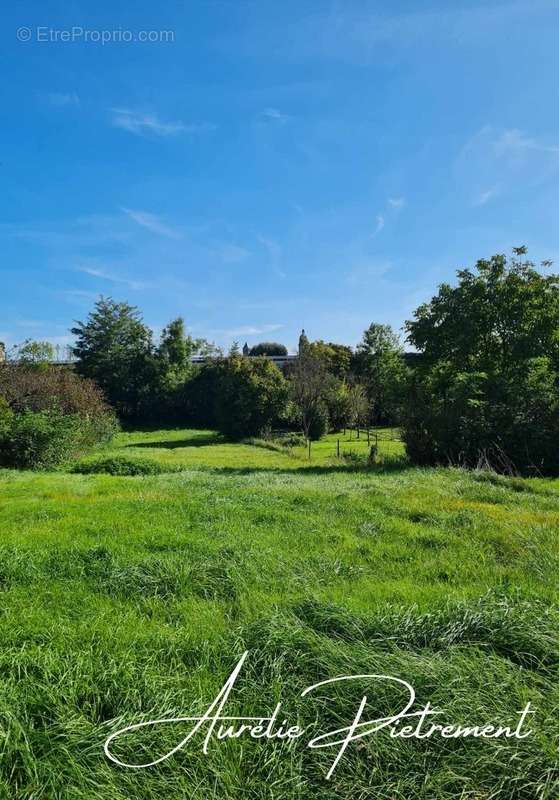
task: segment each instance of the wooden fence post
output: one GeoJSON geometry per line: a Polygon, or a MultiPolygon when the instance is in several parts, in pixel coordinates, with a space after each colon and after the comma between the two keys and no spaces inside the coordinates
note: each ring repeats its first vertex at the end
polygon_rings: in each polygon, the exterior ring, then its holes
{"type": "Polygon", "coordinates": [[[337,443],[337,458],[340,458],[340,442],[338,438],[337,443]]]}

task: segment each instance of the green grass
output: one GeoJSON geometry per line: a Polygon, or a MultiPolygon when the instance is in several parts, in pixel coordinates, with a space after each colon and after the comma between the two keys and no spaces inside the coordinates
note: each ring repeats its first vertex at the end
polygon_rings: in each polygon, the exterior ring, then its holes
{"type": "MultiPolygon", "coordinates": [[[[164,430],[121,434],[101,456],[151,459],[173,471],[129,478],[98,474],[0,472],[0,800],[154,800],[158,798],[313,798],[474,800],[556,798],[558,791],[559,707],[557,577],[559,573],[559,481],[509,479],[451,469],[418,470],[405,466],[399,440],[380,441],[381,466],[367,472],[336,458],[336,442],[365,456],[368,445],[333,435],[313,445],[310,463],[303,447],[285,452],[260,444],[229,444],[211,431],[164,430]],[[364,689],[347,686],[310,704],[297,697],[306,685],[340,674],[379,673],[403,677],[415,686],[420,707],[429,701],[456,723],[510,722],[529,699],[537,708],[526,740],[398,740],[381,733],[350,748],[331,781],[324,781],[333,753],[282,744],[246,741],[212,745],[204,757],[199,742],[158,767],[136,772],[115,767],[103,756],[102,744],[111,731],[140,720],[200,713],[207,706],[245,649],[251,651],[228,707],[232,713],[270,711],[280,699],[288,716],[322,730],[349,723],[364,689]]],[[[378,690],[369,713],[395,711],[394,696],[378,690]]],[[[170,749],[180,736],[162,731],[156,749],[170,749]]]]}

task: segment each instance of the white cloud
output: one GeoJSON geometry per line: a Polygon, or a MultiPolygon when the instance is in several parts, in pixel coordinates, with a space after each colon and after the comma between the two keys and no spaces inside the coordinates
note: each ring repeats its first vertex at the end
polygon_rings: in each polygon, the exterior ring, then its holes
{"type": "Polygon", "coordinates": [[[166,225],[157,215],[144,211],[125,208],[121,210],[131,219],[139,225],[149,230],[154,233],[170,238],[180,238],[180,232],[166,225]]]}
{"type": "Polygon", "coordinates": [[[516,128],[506,129],[485,125],[476,132],[464,145],[456,158],[453,169],[454,173],[453,178],[455,185],[462,188],[465,200],[474,206],[482,206],[499,195],[505,196],[517,194],[520,186],[533,188],[551,179],[555,179],[559,168],[559,145],[548,137],[541,135],[535,136],[516,128]]]}
{"type": "Polygon", "coordinates": [[[382,214],[378,214],[376,218],[376,226],[374,230],[372,235],[373,237],[379,234],[383,229],[385,225],[385,219],[383,215],[382,214]]]}
{"type": "Polygon", "coordinates": [[[80,102],[79,96],[74,92],[67,93],[51,92],[45,96],[46,101],[52,106],[57,107],[74,106],[78,106],[80,102]]]}
{"type": "Polygon", "coordinates": [[[138,135],[152,134],[161,137],[173,136],[182,133],[197,133],[214,130],[216,126],[209,123],[196,123],[186,124],[181,121],[165,122],[159,118],[156,113],[144,113],[122,108],[112,108],[112,125],[138,135]]]}
{"type": "Polygon", "coordinates": [[[94,300],[98,297],[98,293],[93,292],[85,290],[77,289],[69,289],[62,292],[62,296],[68,299],[74,299],[76,298],[81,299],[94,300]]]}
{"type": "Polygon", "coordinates": [[[288,121],[290,117],[277,109],[268,107],[259,113],[259,119],[271,122],[274,122],[282,124],[288,121]]]}
{"type": "Polygon", "coordinates": [[[494,186],[481,192],[474,198],[473,205],[476,206],[482,206],[497,196],[500,192],[499,186],[494,186]]]}
{"type": "Polygon", "coordinates": [[[406,199],[403,197],[398,197],[394,198],[388,198],[388,205],[392,208],[396,210],[400,210],[404,207],[406,203],[406,199]]]}
{"type": "Polygon", "coordinates": [[[361,287],[369,287],[383,278],[392,268],[391,262],[369,262],[365,261],[357,263],[345,276],[346,281],[350,286],[361,287]]]}
{"type": "Polygon", "coordinates": [[[265,248],[269,255],[273,270],[277,276],[283,279],[287,276],[281,266],[283,255],[283,247],[276,241],[268,237],[261,235],[257,235],[257,241],[265,248]]]}
{"type": "Polygon", "coordinates": [[[247,336],[260,335],[276,331],[284,327],[282,324],[265,324],[260,326],[242,326],[237,328],[216,332],[214,333],[223,333],[228,336],[247,336]]]}
{"type": "Polygon", "coordinates": [[[515,157],[522,156],[531,151],[553,154],[559,154],[559,146],[552,145],[548,145],[531,138],[521,131],[517,129],[510,129],[504,131],[494,143],[494,147],[495,153],[499,156],[504,156],[509,155],[515,157]]]}
{"type": "Polygon", "coordinates": [[[98,268],[85,266],[79,268],[79,271],[93,277],[112,282],[125,285],[134,290],[140,290],[152,288],[152,284],[144,282],[127,279],[122,277],[98,268]]]}

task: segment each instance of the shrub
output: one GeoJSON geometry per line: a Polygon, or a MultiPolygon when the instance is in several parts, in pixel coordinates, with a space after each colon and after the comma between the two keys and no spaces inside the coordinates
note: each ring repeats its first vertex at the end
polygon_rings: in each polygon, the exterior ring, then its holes
{"type": "Polygon", "coordinates": [[[70,458],[78,456],[97,444],[109,442],[118,427],[116,418],[105,402],[101,393],[93,382],[79,377],[68,369],[46,365],[8,364],[0,367],[0,388],[2,395],[0,406],[0,463],[4,466],[19,468],[42,469],[55,467],[70,458]]]}
{"type": "Polygon", "coordinates": [[[327,433],[329,423],[327,407],[322,403],[318,403],[309,413],[308,436],[310,440],[318,440],[327,433]]]}
{"type": "Polygon", "coordinates": [[[403,427],[403,436],[410,459],[415,464],[454,464],[470,468],[483,467],[510,474],[559,473],[559,458],[555,444],[559,436],[559,397],[555,388],[557,376],[543,358],[526,362],[523,374],[507,375],[488,375],[484,373],[453,373],[447,369],[432,370],[430,375],[421,376],[413,387],[403,427]]]}
{"type": "Polygon", "coordinates": [[[55,406],[64,414],[75,413],[90,418],[113,414],[102,393],[92,380],[82,378],[70,369],[58,366],[50,366],[39,368],[35,365],[7,363],[0,366],[0,393],[13,411],[20,412],[25,410],[38,411],[47,410],[55,406]]]}
{"type": "Polygon", "coordinates": [[[5,398],[0,395],[0,438],[6,435],[12,425],[14,414],[5,398]]]}
{"type": "Polygon", "coordinates": [[[305,437],[301,434],[293,432],[289,432],[276,438],[277,442],[284,447],[300,447],[305,446],[306,442],[305,437]]]}
{"type": "Polygon", "coordinates": [[[117,476],[157,475],[162,473],[176,471],[174,467],[165,466],[153,460],[145,458],[128,458],[125,456],[114,456],[109,457],[86,460],[79,462],[73,466],[72,472],[83,474],[95,474],[102,473],[117,476]]]}
{"type": "Polygon", "coordinates": [[[279,369],[270,361],[258,358],[250,359],[238,357],[217,360],[205,369],[213,374],[213,384],[214,390],[207,400],[213,399],[216,424],[219,430],[231,439],[239,439],[256,435],[276,421],[287,401],[287,383],[279,369]]]}
{"type": "Polygon", "coordinates": [[[37,412],[29,411],[14,415],[9,426],[5,427],[0,440],[0,463],[4,466],[26,469],[44,469],[54,467],[73,456],[78,454],[82,437],[81,420],[78,415],[64,415],[54,410],[37,412]]]}

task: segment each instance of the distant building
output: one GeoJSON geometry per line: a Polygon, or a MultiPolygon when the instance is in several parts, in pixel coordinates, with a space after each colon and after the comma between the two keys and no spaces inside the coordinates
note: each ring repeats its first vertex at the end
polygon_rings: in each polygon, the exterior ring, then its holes
{"type": "Polygon", "coordinates": [[[243,356],[248,356],[250,351],[249,350],[248,344],[246,341],[242,349],[243,356]]]}
{"type": "Polygon", "coordinates": [[[298,353],[301,354],[309,345],[309,341],[305,333],[305,329],[302,329],[301,336],[300,334],[298,345],[298,353]]]}

